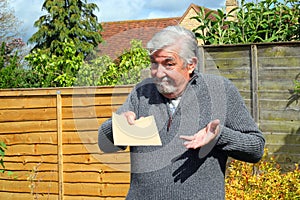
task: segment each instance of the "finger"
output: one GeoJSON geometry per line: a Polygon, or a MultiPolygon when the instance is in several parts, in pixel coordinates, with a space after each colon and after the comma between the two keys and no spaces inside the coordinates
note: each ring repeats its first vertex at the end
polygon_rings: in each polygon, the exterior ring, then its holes
{"type": "Polygon", "coordinates": [[[189,149],[191,148],[194,149],[198,148],[199,145],[193,140],[193,141],[186,142],[185,141],[184,146],[189,149]]]}
{"type": "Polygon", "coordinates": [[[190,136],[180,135],[180,139],[183,139],[189,141],[193,141],[195,138],[195,136],[190,136]]]}

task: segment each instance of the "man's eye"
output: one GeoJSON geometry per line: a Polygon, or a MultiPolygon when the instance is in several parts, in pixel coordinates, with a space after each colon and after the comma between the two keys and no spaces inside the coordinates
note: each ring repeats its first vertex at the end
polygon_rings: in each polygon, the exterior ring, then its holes
{"type": "Polygon", "coordinates": [[[172,70],[174,68],[175,64],[176,63],[167,63],[165,66],[166,69],[168,70],[172,70]]]}
{"type": "Polygon", "coordinates": [[[174,66],[176,64],[174,63],[167,63],[167,66],[174,66]]]}

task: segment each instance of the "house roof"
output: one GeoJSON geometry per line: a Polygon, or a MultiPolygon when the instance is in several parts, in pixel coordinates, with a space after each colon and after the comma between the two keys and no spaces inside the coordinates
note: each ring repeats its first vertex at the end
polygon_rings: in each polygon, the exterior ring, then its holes
{"type": "Polygon", "coordinates": [[[182,21],[188,14],[191,9],[192,9],[196,12],[198,12],[196,13],[200,12],[200,7],[199,6],[192,3],[191,5],[190,3],[190,5],[185,12],[181,18],[180,16],[180,22],[182,22],[182,21]]]}
{"type": "MultiPolygon", "coordinates": [[[[98,47],[98,55],[107,55],[114,59],[121,55],[124,49],[130,49],[130,43],[133,39],[140,40],[145,48],[146,44],[152,37],[155,33],[168,26],[177,25],[181,24],[185,20],[190,19],[189,13],[192,9],[196,14],[200,11],[200,7],[192,3],[187,9],[184,14],[180,17],[166,18],[148,19],[138,20],[120,21],[110,22],[105,22],[101,24],[103,29],[101,33],[104,40],[98,47]]],[[[209,12],[210,9],[205,8],[205,12],[209,12]]],[[[193,26],[191,23],[189,26],[193,26]]]]}
{"type": "Polygon", "coordinates": [[[115,58],[122,53],[124,49],[129,49],[131,40],[134,39],[141,40],[144,46],[146,46],[146,42],[150,40],[155,33],[164,28],[168,26],[174,25],[178,25],[181,17],[175,17],[173,18],[164,18],[154,19],[136,20],[124,21],[108,22],[102,23],[103,30],[102,35],[104,42],[99,45],[99,55],[108,55],[112,58],[115,58]]]}
{"type": "MultiPolygon", "coordinates": [[[[202,10],[200,8],[202,7],[195,4],[191,3],[193,4],[190,4],[190,5],[185,12],[181,18],[180,16],[180,24],[187,16],[188,18],[188,15],[191,9],[192,9],[197,13],[198,13],[202,10]]],[[[212,11],[211,9],[203,7],[204,8],[204,12],[207,13],[211,11],[212,11]]],[[[207,17],[213,20],[217,19],[211,14],[207,17]]],[[[214,13],[217,14],[217,11],[213,10],[213,14],[214,13]]]]}

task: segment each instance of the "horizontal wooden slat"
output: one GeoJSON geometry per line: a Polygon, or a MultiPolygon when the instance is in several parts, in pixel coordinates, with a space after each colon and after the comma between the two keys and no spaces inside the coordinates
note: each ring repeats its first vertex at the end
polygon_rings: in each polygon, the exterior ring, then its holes
{"type": "Polygon", "coordinates": [[[62,113],[63,120],[64,119],[83,118],[96,118],[94,117],[103,118],[103,117],[106,118],[111,117],[112,113],[116,111],[119,106],[104,106],[92,105],[94,106],[75,107],[69,107],[63,108],[62,113]]]}
{"type": "Polygon", "coordinates": [[[63,130],[66,131],[82,131],[86,130],[89,131],[94,130],[98,130],[99,126],[106,120],[109,118],[90,118],[88,119],[66,119],[62,121],[63,130]]]}
{"type": "Polygon", "coordinates": [[[300,140],[300,135],[298,134],[264,134],[264,138],[266,139],[267,143],[272,144],[284,145],[288,145],[299,144],[300,140]]]}
{"type": "Polygon", "coordinates": [[[275,158],[276,162],[283,163],[291,165],[295,165],[295,163],[299,163],[300,157],[300,155],[296,153],[297,154],[288,153],[278,152],[280,153],[273,152],[275,153],[271,153],[270,156],[273,156],[275,158]]]}
{"type": "Polygon", "coordinates": [[[269,110],[261,109],[260,112],[260,118],[264,120],[284,121],[298,121],[300,125],[300,117],[299,113],[294,112],[287,110],[269,110]]]}
{"type": "Polygon", "coordinates": [[[55,144],[44,144],[41,143],[37,144],[22,144],[7,146],[6,154],[7,156],[12,155],[49,155],[53,155],[57,154],[57,145],[55,144]]]}
{"type": "Polygon", "coordinates": [[[0,134],[0,141],[1,141],[5,142],[8,146],[19,144],[26,144],[31,145],[40,143],[43,144],[57,144],[57,132],[45,132],[25,133],[18,133],[12,132],[9,134],[0,134]]]}
{"type": "Polygon", "coordinates": [[[300,129],[300,125],[298,121],[284,121],[260,120],[259,125],[260,123],[260,127],[263,132],[278,133],[297,133],[300,129]]]}
{"type": "Polygon", "coordinates": [[[97,143],[95,144],[83,144],[85,145],[79,144],[64,144],[63,147],[63,151],[64,155],[84,154],[89,153],[100,153],[100,150],[97,143]]]}
{"type": "Polygon", "coordinates": [[[79,163],[87,165],[88,164],[111,164],[115,163],[118,164],[127,163],[127,165],[130,161],[130,159],[129,152],[125,152],[107,153],[101,153],[96,154],[96,153],[91,152],[89,153],[83,154],[75,153],[67,155],[65,153],[64,159],[64,163],[79,163]]]}
{"type": "Polygon", "coordinates": [[[64,173],[64,181],[67,183],[79,183],[77,182],[86,183],[123,183],[128,184],[130,180],[130,174],[126,172],[117,172],[105,173],[97,172],[99,173],[93,172],[71,172],[69,173],[64,173]]]}
{"type": "Polygon", "coordinates": [[[289,80],[275,80],[277,81],[273,80],[269,80],[261,81],[259,85],[259,90],[279,90],[286,91],[284,90],[288,91],[288,90],[293,88],[292,79],[291,77],[289,80]],[[279,82],[280,84],[277,83],[279,82]]]}
{"type": "Polygon", "coordinates": [[[56,126],[56,120],[49,120],[45,121],[31,121],[11,122],[6,122],[0,123],[0,134],[3,133],[7,134],[8,133],[19,133],[38,132],[44,131],[47,132],[51,132],[56,131],[57,127],[56,126]]]}
{"type": "Polygon", "coordinates": [[[20,97],[15,96],[9,97],[5,97],[1,96],[1,91],[0,89],[1,105],[0,109],[15,109],[34,108],[46,108],[44,107],[52,108],[50,107],[55,108],[56,104],[56,98],[51,96],[40,96],[36,97],[24,96],[26,97],[18,96],[20,97]]]}
{"type": "Polygon", "coordinates": [[[97,196],[115,196],[119,197],[124,196],[128,193],[129,184],[106,184],[86,183],[65,183],[64,186],[64,191],[66,195],[83,195],[92,196],[90,195],[97,196]]]}
{"type": "MultiPolygon", "coordinates": [[[[0,134],[0,141],[4,141],[7,145],[26,144],[35,144],[39,143],[44,144],[57,144],[57,132],[37,132],[35,133],[23,133],[13,134],[15,133],[7,134],[0,134]]],[[[97,128],[96,130],[88,131],[79,131],[63,132],[63,144],[78,144],[89,143],[94,144],[98,142],[98,133],[97,128]]]]}
{"type": "Polygon", "coordinates": [[[19,191],[31,193],[29,192],[32,192],[46,195],[49,194],[57,194],[57,190],[58,186],[57,182],[44,182],[40,181],[32,182],[30,180],[28,181],[22,181],[20,180],[14,181],[0,180],[0,192],[5,192],[3,191],[10,192],[19,192],[19,191]],[[35,188],[30,188],[33,187],[35,188]]]}
{"type": "Polygon", "coordinates": [[[278,152],[285,153],[296,154],[300,152],[300,145],[288,145],[272,144],[266,144],[266,147],[269,151],[274,153],[278,152]]]}
{"type": "Polygon", "coordinates": [[[34,163],[21,163],[9,162],[5,162],[5,166],[6,170],[14,172],[15,171],[21,171],[28,170],[29,172],[37,168],[38,168],[39,171],[57,171],[57,160],[53,160],[53,162],[51,163],[45,163],[41,161],[42,162],[34,163]]]}
{"type": "Polygon", "coordinates": [[[5,158],[5,162],[17,163],[21,163],[24,165],[27,163],[57,163],[57,155],[35,155],[35,156],[31,154],[29,155],[15,155],[17,154],[12,155],[6,154],[5,158]]]}
{"type": "MultiPolygon", "coordinates": [[[[288,90],[284,91],[278,90],[260,90],[258,96],[260,100],[264,100],[268,101],[268,100],[272,101],[277,100],[287,100],[287,97],[291,96],[290,95],[289,91],[288,90]]],[[[292,86],[289,87],[292,88],[292,86]]]]}
{"type": "Polygon", "coordinates": [[[115,86],[87,87],[81,87],[59,88],[36,88],[14,89],[1,89],[0,92],[0,96],[4,97],[17,96],[45,96],[43,95],[50,96],[54,96],[58,93],[62,94],[63,95],[83,94],[87,95],[94,94],[128,94],[131,90],[133,87],[133,85],[127,85],[123,86],[115,86]]]}
{"type": "Polygon", "coordinates": [[[10,181],[27,181],[34,180],[39,181],[58,182],[58,176],[56,171],[36,171],[32,170],[30,171],[13,171],[11,175],[8,175],[4,173],[0,174],[0,179],[10,181]]]}
{"type": "Polygon", "coordinates": [[[288,101],[286,100],[288,99],[278,99],[274,100],[270,99],[260,99],[259,103],[260,109],[267,110],[272,110],[270,111],[276,110],[274,111],[279,110],[284,111],[286,107],[288,101]]]}
{"type": "Polygon", "coordinates": [[[48,194],[31,194],[30,192],[26,193],[18,193],[20,192],[15,193],[4,191],[2,192],[0,192],[0,195],[1,199],[6,200],[27,200],[34,199],[36,196],[36,199],[41,200],[56,200],[58,199],[58,195],[48,194]]]}
{"type": "Polygon", "coordinates": [[[80,163],[82,164],[74,163],[64,163],[64,172],[84,172],[88,171],[91,172],[97,172],[101,173],[106,172],[129,172],[130,170],[130,163],[96,163],[90,164],[80,163]]]}
{"type": "Polygon", "coordinates": [[[90,131],[75,131],[63,132],[63,144],[97,144],[98,142],[98,132],[97,130],[94,130],[90,131]]]}
{"type": "Polygon", "coordinates": [[[101,196],[103,197],[99,196],[101,197],[97,196],[86,196],[88,195],[80,196],[81,195],[72,196],[64,195],[64,200],[84,200],[82,199],[87,200],[124,200],[125,198],[124,196],[120,197],[111,197],[107,196],[105,197],[101,196]]]}
{"type": "Polygon", "coordinates": [[[113,105],[119,105],[123,103],[126,99],[128,95],[126,94],[122,95],[119,95],[115,94],[117,95],[101,95],[97,96],[89,95],[82,96],[84,95],[76,95],[70,96],[72,95],[66,96],[62,96],[62,103],[64,107],[72,107],[98,105],[104,105],[108,106],[113,105]]]}
{"type": "Polygon", "coordinates": [[[4,110],[0,110],[0,122],[6,122],[25,121],[34,121],[47,120],[51,120],[56,119],[56,108],[50,108],[44,107],[46,108],[30,109],[16,109],[4,110]]]}

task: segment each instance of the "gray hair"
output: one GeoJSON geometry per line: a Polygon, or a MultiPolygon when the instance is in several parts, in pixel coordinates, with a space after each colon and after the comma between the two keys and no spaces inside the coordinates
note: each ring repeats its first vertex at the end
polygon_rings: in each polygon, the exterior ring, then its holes
{"type": "MultiPolygon", "coordinates": [[[[155,34],[152,38],[147,44],[147,48],[151,51],[150,52],[166,48],[172,46],[176,46],[180,47],[180,51],[176,53],[187,63],[191,63],[193,62],[193,58],[195,58],[199,59],[199,52],[198,47],[197,40],[194,33],[191,31],[180,26],[168,26],[155,34]]],[[[198,65],[198,62],[194,64],[198,65]]]]}

